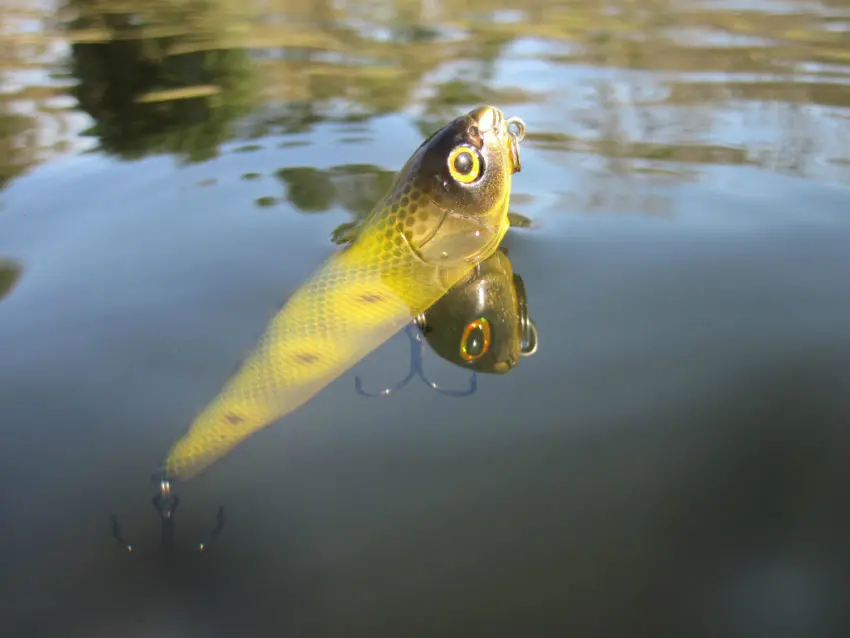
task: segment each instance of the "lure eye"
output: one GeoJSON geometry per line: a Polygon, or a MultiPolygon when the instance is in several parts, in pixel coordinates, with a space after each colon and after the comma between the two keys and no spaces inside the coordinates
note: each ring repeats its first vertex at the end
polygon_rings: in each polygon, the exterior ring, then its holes
{"type": "Polygon", "coordinates": [[[466,145],[461,145],[454,148],[449,155],[448,160],[448,166],[451,177],[459,183],[468,184],[473,182],[480,177],[482,170],[483,162],[478,152],[466,145]]]}
{"type": "Polygon", "coordinates": [[[467,324],[461,337],[460,354],[461,358],[466,361],[474,361],[482,357],[489,349],[491,341],[491,328],[488,320],[482,317],[467,324]]]}

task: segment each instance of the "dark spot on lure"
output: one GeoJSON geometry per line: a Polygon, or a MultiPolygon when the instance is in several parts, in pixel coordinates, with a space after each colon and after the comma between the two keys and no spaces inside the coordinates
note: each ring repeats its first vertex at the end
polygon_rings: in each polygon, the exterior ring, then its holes
{"type": "Polygon", "coordinates": [[[320,359],[317,355],[310,353],[298,353],[295,358],[301,362],[307,364],[311,364],[316,362],[320,359]]]}
{"type": "Polygon", "coordinates": [[[380,294],[374,293],[365,293],[360,295],[359,299],[365,303],[370,303],[368,304],[376,303],[382,300],[384,298],[380,294]]]}
{"type": "Polygon", "coordinates": [[[239,424],[244,422],[244,418],[240,416],[233,414],[228,414],[225,418],[230,424],[235,425],[239,424]]]}

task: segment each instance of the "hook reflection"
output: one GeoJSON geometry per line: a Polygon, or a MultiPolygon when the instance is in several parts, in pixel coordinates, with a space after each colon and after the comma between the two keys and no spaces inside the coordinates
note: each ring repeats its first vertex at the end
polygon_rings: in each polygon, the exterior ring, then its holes
{"type": "Polygon", "coordinates": [[[376,392],[368,392],[363,389],[363,382],[359,375],[355,376],[355,390],[359,395],[375,398],[385,397],[407,385],[416,375],[429,387],[441,394],[454,397],[467,397],[475,393],[477,389],[477,376],[475,372],[471,373],[469,387],[464,390],[450,390],[439,387],[437,383],[430,380],[426,375],[423,368],[423,364],[425,345],[425,340],[422,333],[414,323],[409,323],[404,330],[410,342],[410,367],[408,373],[399,383],[376,392]]]}

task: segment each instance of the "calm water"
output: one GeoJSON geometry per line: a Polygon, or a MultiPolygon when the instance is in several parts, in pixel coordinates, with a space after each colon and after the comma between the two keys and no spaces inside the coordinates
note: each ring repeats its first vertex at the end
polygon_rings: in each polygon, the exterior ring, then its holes
{"type": "MultiPolygon", "coordinates": [[[[833,637],[848,636],[850,432],[850,0],[684,0],[380,1],[194,0],[114,2],[5,0],[0,13],[0,400],[3,411],[0,596],[4,636],[580,637],[589,636],[833,637]],[[527,122],[522,171],[515,179],[513,210],[527,224],[506,239],[512,269],[522,277],[540,348],[505,375],[477,375],[477,390],[465,399],[439,394],[417,378],[383,400],[355,393],[356,375],[369,392],[399,382],[410,368],[408,337],[399,334],[293,415],[256,435],[203,475],[177,489],[176,557],[165,565],[150,475],[198,410],[213,398],[282,303],[334,249],[334,230],[364,215],[423,136],[448,119],[479,103],[492,103],[527,122]],[[220,504],[227,522],[207,553],[191,550],[215,525],[220,504]],[[112,513],[137,552],[124,553],[112,536],[112,513]]],[[[426,348],[423,369],[443,388],[465,390],[470,374],[426,348]]]]}

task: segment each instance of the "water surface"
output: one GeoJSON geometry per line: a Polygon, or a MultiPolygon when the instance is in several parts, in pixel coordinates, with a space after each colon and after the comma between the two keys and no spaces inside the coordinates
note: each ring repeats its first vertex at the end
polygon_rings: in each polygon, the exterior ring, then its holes
{"type": "MultiPolygon", "coordinates": [[[[3,408],[2,616],[11,636],[771,636],[838,637],[848,632],[847,456],[850,451],[850,150],[850,1],[733,0],[407,2],[172,1],[103,2],[14,0],[0,8],[0,404],[3,408]],[[516,176],[512,209],[527,227],[512,229],[506,241],[512,267],[523,279],[541,347],[505,375],[479,375],[476,393],[463,399],[441,395],[417,379],[383,400],[355,393],[355,374],[371,389],[392,385],[407,374],[409,346],[401,333],[289,418],[257,434],[199,478],[179,487],[176,562],[163,565],[150,475],[195,415],[216,394],[289,294],[335,249],[334,229],[363,217],[422,138],[448,119],[480,103],[492,103],[527,122],[522,173],[516,176]],[[207,553],[190,551],[214,526],[218,505],[226,507],[226,526],[207,553]],[[123,553],[110,534],[113,512],[138,552],[123,553]]],[[[426,350],[427,375],[444,387],[465,388],[469,373],[426,350]]]]}

